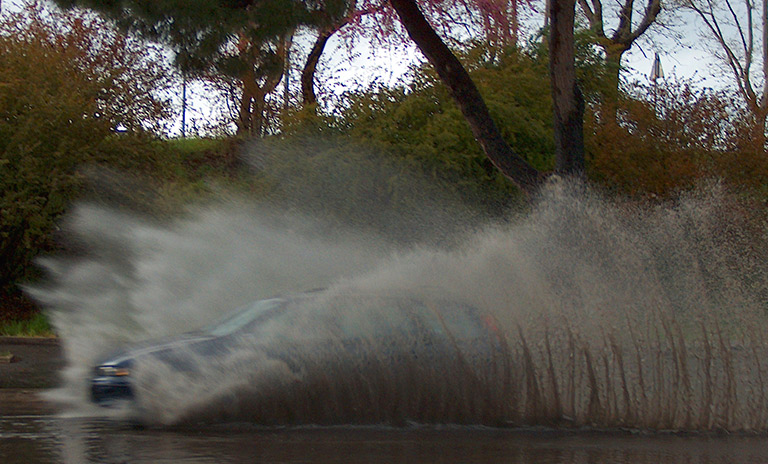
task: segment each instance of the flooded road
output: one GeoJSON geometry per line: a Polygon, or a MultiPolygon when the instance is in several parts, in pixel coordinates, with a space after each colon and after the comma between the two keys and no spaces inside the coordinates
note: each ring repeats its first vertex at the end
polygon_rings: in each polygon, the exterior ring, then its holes
{"type": "Polygon", "coordinates": [[[592,464],[743,463],[768,463],[768,438],[753,436],[690,436],[584,432],[526,431],[462,428],[408,428],[402,429],[346,428],[258,429],[248,426],[232,426],[178,429],[137,429],[125,424],[100,420],[61,418],[49,415],[14,415],[0,417],[0,462],[5,464],[38,463],[228,463],[251,462],[276,463],[508,463],[553,464],[588,463],[592,464]]]}
{"type": "MultiPolygon", "coordinates": [[[[768,463],[768,311],[767,230],[744,216],[747,207],[709,189],[666,204],[642,206],[605,197],[580,185],[551,184],[527,213],[494,226],[470,225],[454,242],[399,248],[366,233],[328,234],[328,224],[230,205],[207,207],[166,225],[94,205],[83,205],[68,220],[65,234],[87,251],[46,261],[50,281],[33,292],[49,313],[66,354],[58,364],[39,370],[48,378],[60,371],[64,396],[71,397],[76,408],[88,397],[88,382],[103,353],[200,329],[240,305],[306,289],[323,289],[316,305],[283,311],[282,317],[260,319],[246,335],[253,344],[191,358],[189,371],[172,360],[135,366],[127,371],[149,423],[175,424],[207,419],[286,424],[407,423],[405,417],[431,423],[591,425],[656,430],[725,431],[718,435],[646,434],[446,427],[362,428],[263,428],[236,426],[137,429],[122,423],[90,418],[63,418],[44,410],[19,407],[17,399],[0,400],[0,464],[41,463],[422,463],[641,464],[768,463]],[[479,309],[472,325],[448,304],[422,304],[437,297],[479,309]],[[366,295],[406,297],[420,305],[359,304],[366,295]],[[761,435],[739,435],[742,430],[761,430],[761,435]],[[435,350],[437,339],[450,349],[435,350]]],[[[26,374],[9,372],[0,379],[24,379],[26,374]]]]}

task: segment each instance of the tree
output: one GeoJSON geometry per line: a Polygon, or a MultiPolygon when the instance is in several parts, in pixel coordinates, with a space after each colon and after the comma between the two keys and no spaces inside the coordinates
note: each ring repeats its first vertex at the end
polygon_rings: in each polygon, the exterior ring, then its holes
{"type": "Polygon", "coordinates": [[[227,64],[229,68],[219,65],[218,70],[238,77],[242,83],[241,99],[237,122],[238,132],[258,136],[266,136],[266,97],[275,90],[283,77],[287,53],[291,46],[291,32],[283,36],[264,42],[256,43],[243,35],[240,40],[233,55],[234,60],[227,64]]]}
{"type": "Polygon", "coordinates": [[[314,87],[316,70],[327,43],[330,38],[348,24],[359,21],[361,17],[374,12],[381,11],[382,4],[375,4],[354,8],[355,4],[351,3],[343,16],[327,14],[324,16],[318,15],[322,18],[316,23],[317,35],[303,67],[300,82],[301,80],[302,103],[306,106],[316,105],[317,99],[314,87]]]}
{"type": "Polygon", "coordinates": [[[592,179],[615,191],[625,194],[655,198],[666,198],[678,194],[683,189],[693,188],[700,180],[714,177],[726,182],[736,191],[747,188],[759,189],[764,182],[768,160],[749,152],[749,136],[744,133],[742,119],[732,92],[702,88],[689,80],[678,80],[673,77],[653,84],[635,82],[628,85],[620,100],[621,118],[600,118],[598,114],[588,111],[585,134],[587,149],[591,157],[589,172],[592,179]]]}
{"type": "Polygon", "coordinates": [[[765,127],[768,114],[768,0],[762,0],[759,12],[756,3],[752,0],[744,0],[740,2],[733,0],[720,0],[716,2],[709,0],[684,0],[683,5],[694,12],[705,24],[706,35],[716,43],[720,53],[715,53],[731,72],[737,89],[753,117],[752,135],[755,141],[755,149],[760,153],[764,153],[766,140],[765,127]],[[759,70],[752,68],[757,63],[759,70]],[[759,15],[760,21],[755,20],[759,15]]]}
{"type": "MultiPolygon", "coordinates": [[[[344,0],[311,2],[300,2],[296,0],[208,0],[197,0],[195,13],[182,12],[173,1],[153,2],[146,0],[57,0],[69,4],[76,2],[99,7],[104,11],[116,12],[125,19],[139,23],[146,30],[175,44],[182,56],[196,57],[203,56],[199,52],[184,54],[188,50],[219,50],[234,25],[241,24],[251,35],[251,43],[274,37],[277,30],[282,38],[288,28],[317,23],[318,18],[343,18],[349,11],[350,3],[344,0]],[[224,19],[222,27],[214,21],[218,18],[224,19]],[[241,14],[232,14],[237,9],[241,14]]],[[[485,154],[501,171],[525,191],[533,192],[542,181],[542,174],[514,152],[500,134],[479,92],[466,71],[424,16],[415,0],[390,0],[389,2],[406,31],[433,66],[457,103],[485,154]]],[[[555,126],[559,143],[557,168],[569,173],[583,171],[583,145],[579,136],[574,137],[578,128],[574,119],[581,105],[577,100],[569,103],[567,99],[578,99],[579,93],[575,86],[575,77],[571,74],[553,81],[553,90],[558,97],[561,121],[555,126]]],[[[567,61],[573,59],[574,35],[565,33],[566,27],[553,29],[553,40],[558,43],[557,54],[550,54],[554,73],[568,72],[567,61]]],[[[572,23],[574,0],[557,0],[551,10],[554,15],[564,14],[562,24],[572,23]]],[[[458,3],[466,5],[510,4],[508,0],[489,1],[467,0],[458,3]]],[[[441,5],[440,1],[424,1],[428,5],[441,5]]]]}
{"type": "Polygon", "coordinates": [[[328,41],[334,33],[338,31],[340,26],[319,31],[312,48],[309,53],[301,75],[301,79],[302,101],[304,105],[313,105],[317,103],[317,98],[314,87],[316,70],[321,56],[325,48],[328,41]]]}
{"type": "MultiPolygon", "coordinates": [[[[531,3],[531,0],[460,0],[449,2],[438,0],[419,0],[426,9],[432,23],[439,25],[443,32],[448,33],[455,29],[467,31],[476,36],[482,36],[484,40],[499,49],[517,45],[519,28],[519,5],[531,3]]],[[[397,25],[397,15],[388,0],[358,0],[351,3],[345,16],[339,19],[326,21],[326,25],[318,28],[318,34],[302,72],[302,94],[304,103],[314,103],[316,99],[312,86],[314,73],[320,57],[329,38],[341,30],[343,35],[354,38],[361,35],[373,36],[381,44],[387,39],[400,40],[405,39],[397,25]]]]}
{"type": "Polygon", "coordinates": [[[633,16],[639,12],[634,0],[623,0],[618,11],[618,24],[611,35],[606,34],[604,9],[602,0],[577,0],[589,24],[590,28],[596,37],[596,42],[604,51],[606,61],[611,72],[612,84],[609,88],[612,92],[611,99],[616,101],[616,94],[612,91],[617,91],[619,84],[619,76],[623,54],[630,49],[637,39],[645,33],[651,25],[653,25],[662,9],[661,0],[646,0],[640,21],[637,25],[633,24],[633,16]]]}
{"type": "MultiPolygon", "coordinates": [[[[365,91],[348,92],[345,96],[338,117],[328,122],[345,137],[359,141],[362,145],[381,149],[395,159],[402,159],[408,170],[420,172],[438,182],[448,180],[450,185],[460,186],[461,193],[470,201],[482,197],[482,207],[490,208],[503,204],[508,206],[515,187],[487,158],[477,143],[461,112],[431,65],[424,62],[413,80],[394,87],[376,85],[365,91]]],[[[547,57],[511,47],[500,52],[484,43],[464,52],[461,57],[474,81],[482,91],[490,111],[504,139],[518,147],[517,153],[539,171],[550,171],[555,167],[552,116],[547,57]]]]}
{"type": "Polygon", "coordinates": [[[584,99],[576,80],[574,24],[575,18],[575,0],[559,0],[550,2],[549,8],[550,26],[549,54],[551,88],[554,111],[554,129],[556,168],[557,172],[580,176],[584,173],[584,152],[583,129],[584,99]]]}
{"type": "MultiPolygon", "coordinates": [[[[539,186],[543,175],[515,153],[501,136],[489,113],[484,101],[465,69],[440,38],[422,14],[414,0],[390,0],[406,30],[449,89],[451,95],[457,103],[485,154],[504,174],[515,182],[524,191],[531,192],[539,186]]],[[[550,44],[555,44],[550,51],[550,67],[553,78],[551,82],[556,111],[555,133],[556,147],[556,169],[560,172],[571,174],[583,172],[583,142],[580,119],[583,112],[583,103],[575,81],[573,24],[575,4],[574,0],[553,0],[550,6],[550,16],[554,27],[550,27],[550,44]]]]}
{"type": "Polygon", "coordinates": [[[276,88],[283,76],[287,51],[294,31],[301,26],[322,28],[348,14],[349,0],[331,0],[308,2],[297,0],[267,0],[249,1],[227,0],[190,0],[185,2],[144,0],[55,0],[63,7],[84,6],[105,14],[116,21],[123,29],[168,46],[176,53],[175,63],[186,75],[218,73],[235,77],[241,81],[241,99],[238,114],[238,132],[257,136],[264,134],[265,97],[276,88]]]}
{"type": "Polygon", "coordinates": [[[117,167],[126,167],[146,160],[134,146],[143,146],[141,137],[149,130],[161,130],[170,110],[170,102],[163,97],[169,85],[167,68],[157,60],[157,52],[120,34],[93,15],[44,10],[40,4],[33,3],[20,13],[4,15],[0,23],[0,211],[0,291],[8,291],[14,283],[33,276],[31,261],[39,252],[54,249],[51,233],[57,220],[82,186],[83,175],[80,169],[85,165],[104,163],[117,167]],[[116,134],[118,126],[128,129],[126,133],[116,134]],[[116,148],[115,139],[123,142],[116,148]]]}
{"type": "Polygon", "coordinates": [[[390,0],[402,23],[410,36],[434,68],[440,78],[448,88],[451,96],[456,102],[485,154],[498,169],[517,184],[524,191],[531,192],[537,188],[541,181],[541,174],[521,157],[515,153],[503,138],[495,124],[479,91],[464,67],[437,34],[420,11],[414,0],[390,0]]]}

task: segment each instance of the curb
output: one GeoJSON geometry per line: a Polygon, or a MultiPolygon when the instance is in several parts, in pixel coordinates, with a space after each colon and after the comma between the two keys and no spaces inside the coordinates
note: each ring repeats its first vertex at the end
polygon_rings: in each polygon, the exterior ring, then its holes
{"type": "Polygon", "coordinates": [[[61,341],[57,338],[53,337],[22,337],[4,336],[0,336],[0,344],[19,345],[59,345],[61,341]]]}

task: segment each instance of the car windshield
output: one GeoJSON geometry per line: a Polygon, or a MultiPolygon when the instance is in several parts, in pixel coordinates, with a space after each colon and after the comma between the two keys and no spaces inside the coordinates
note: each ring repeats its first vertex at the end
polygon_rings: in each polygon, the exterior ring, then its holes
{"type": "Polygon", "coordinates": [[[207,328],[205,331],[216,336],[223,336],[231,334],[252,323],[258,321],[263,321],[270,317],[276,310],[284,305],[284,300],[275,298],[275,299],[260,300],[245,306],[236,311],[230,316],[222,321],[207,328]]]}

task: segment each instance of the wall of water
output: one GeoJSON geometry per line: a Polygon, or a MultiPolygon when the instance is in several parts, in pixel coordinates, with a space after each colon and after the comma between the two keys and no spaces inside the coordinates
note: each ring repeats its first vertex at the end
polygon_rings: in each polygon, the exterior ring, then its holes
{"type": "MultiPolygon", "coordinates": [[[[302,358],[306,365],[293,368],[263,350],[264,340],[243,345],[235,357],[200,361],[201,371],[191,377],[158,364],[145,369],[139,397],[150,420],[169,424],[198,418],[247,420],[263,423],[395,423],[420,422],[691,430],[768,430],[766,318],[767,283],[766,230],[760,216],[714,181],[663,205],[613,199],[573,181],[555,180],[546,186],[527,213],[459,228],[449,245],[410,243],[402,247],[371,232],[331,226],[320,218],[233,199],[191,208],[183,217],[162,223],[93,204],[77,205],[63,225],[67,239],[81,252],[43,260],[50,278],[30,291],[44,304],[63,341],[68,360],[62,387],[51,396],[68,405],[72,414],[95,414],[87,404],[87,379],[94,364],[114,347],[194,329],[251,300],[324,287],[329,299],[275,327],[266,339],[278,346],[288,340],[300,344],[309,331],[330,336],[347,317],[370,318],[360,335],[376,341],[379,311],[355,311],[333,302],[341,295],[407,295],[420,301],[454,301],[477,308],[489,322],[492,353],[482,359],[457,347],[444,353],[443,360],[362,363],[339,344],[337,351],[302,358]]],[[[400,339],[409,354],[414,340],[400,339]]],[[[458,317],[446,308],[441,318],[458,317]]],[[[451,337],[467,337],[456,329],[451,337]]],[[[371,352],[384,349],[372,342],[371,352]]]]}

